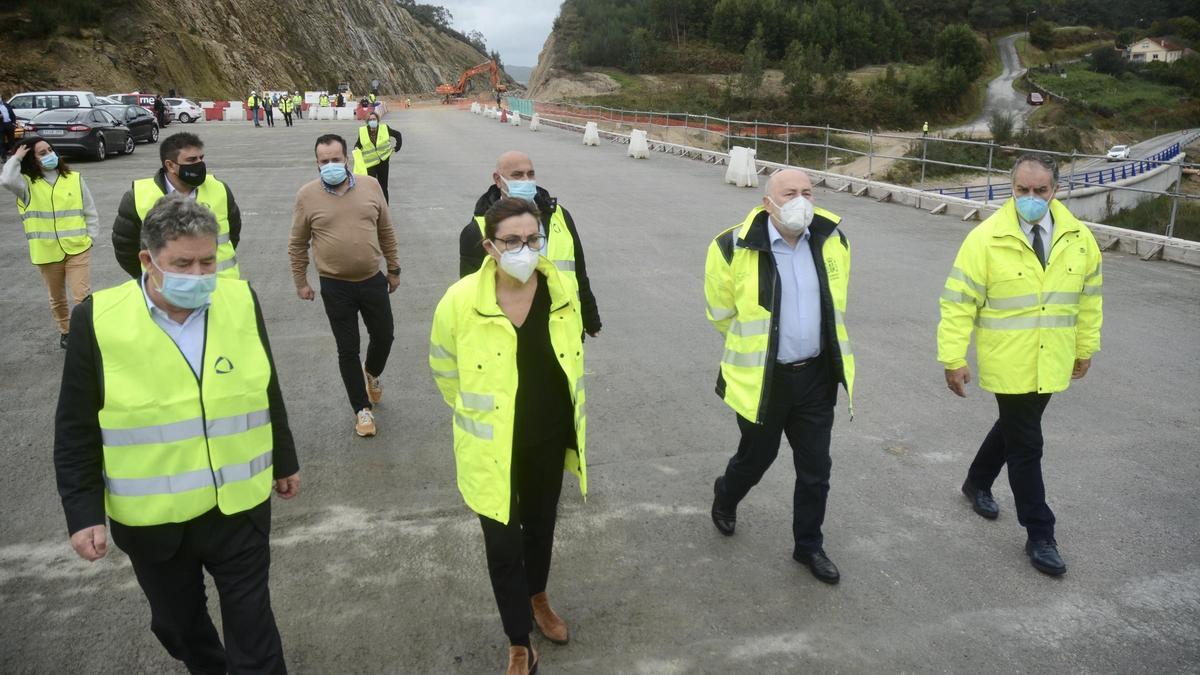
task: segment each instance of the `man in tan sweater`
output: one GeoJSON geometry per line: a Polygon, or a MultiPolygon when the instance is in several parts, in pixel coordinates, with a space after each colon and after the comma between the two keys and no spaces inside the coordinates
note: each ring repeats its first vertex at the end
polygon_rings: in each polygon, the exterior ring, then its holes
{"type": "Polygon", "coordinates": [[[321,295],[337,346],[340,372],[355,416],[355,432],[360,436],[375,436],[376,428],[372,407],[383,397],[379,378],[385,366],[393,339],[393,318],[388,295],[398,288],[400,271],[395,233],[381,187],[373,177],[352,174],[347,165],[347,147],[344,138],[330,133],[316,139],[315,152],[320,177],[304,185],[297,194],[289,250],[295,285],[300,299],[313,300],[316,295],[307,278],[310,245],[319,278],[321,295]],[[365,366],[360,360],[359,313],[369,336],[365,366]],[[381,258],[386,262],[386,277],[380,269],[381,258]]]}

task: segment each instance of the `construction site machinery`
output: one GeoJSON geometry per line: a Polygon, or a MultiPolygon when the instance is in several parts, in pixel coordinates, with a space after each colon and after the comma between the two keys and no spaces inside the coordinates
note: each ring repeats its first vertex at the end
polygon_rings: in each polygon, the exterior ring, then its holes
{"type": "Polygon", "coordinates": [[[489,74],[492,89],[497,92],[502,93],[506,91],[508,87],[500,82],[500,68],[494,59],[486,62],[470,68],[463,72],[456,84],[441,84],[436,89],[436,93],[443,98],[443,103],[449,103],[451,98],[460,98],[465,95],[468,82],[473,77],[480,74],[489,74]]]}

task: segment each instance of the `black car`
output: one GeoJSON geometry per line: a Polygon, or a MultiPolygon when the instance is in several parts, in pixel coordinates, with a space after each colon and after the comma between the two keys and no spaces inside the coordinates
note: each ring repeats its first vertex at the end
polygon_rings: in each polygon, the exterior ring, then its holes
{"type": "Polygon", "coordinates": [[[44,111],[35,116],[26,127],[26,134],[30,132],[50,142],[57,152],[66,155],[83,155],[102,162],[110,153],[129,154],[134,151],[135,141],[128,128],[118,121],[107,111],[95,108],[59,108],[44,111]]]}
{"type": "Polygon", "coordinates": [[[160,131],[157,121],[152,113],[137,105],[119,104],[115,105],[102,105],[97,107],[108,112],[119,121],[122,121],[129,130],[135,141],[153,143],[158,141],[160,131]]]}

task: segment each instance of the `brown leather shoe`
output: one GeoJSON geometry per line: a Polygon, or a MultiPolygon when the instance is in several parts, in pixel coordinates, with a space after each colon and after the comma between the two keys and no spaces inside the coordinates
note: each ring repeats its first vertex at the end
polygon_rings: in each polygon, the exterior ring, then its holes
{"type": "Polygon", "coordinates": [[[563,620],[550,606],[546,592],[541,592],[531,597],[531,602],[535,623],[540,631],[547,639],[556,644],[567,644],[569,640],[568,628],[563,620]]]}
{"type": "Polygon", "coordinates": [[[506,675],[535,675],[538,667],[538,657],[536,651],[531,648],[527,648],[523,646],[510,646],[508,667],[506,671],[506,675]]]}

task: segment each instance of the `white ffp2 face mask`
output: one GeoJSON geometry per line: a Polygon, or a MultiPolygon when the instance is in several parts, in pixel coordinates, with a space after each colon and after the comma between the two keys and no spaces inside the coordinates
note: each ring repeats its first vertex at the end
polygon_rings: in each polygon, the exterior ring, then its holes
{"type": "Polygon", "coordinates": [[[770,197],[767,199],[780,211],[775,224],[794,235],[799,235],[804,233],[810,225],[814,217],[814,206],[811,200],[799,195],[781,206],[770,197]]]}
{"type": "Polygon", "coordinates": [[[511,277],[523,284],[531,277],[535,270],[539,259],[539,252],[531,250],[526,246],[517,251],[508,251],[501,254],[499,265],[502,270],[511,277]]]}

